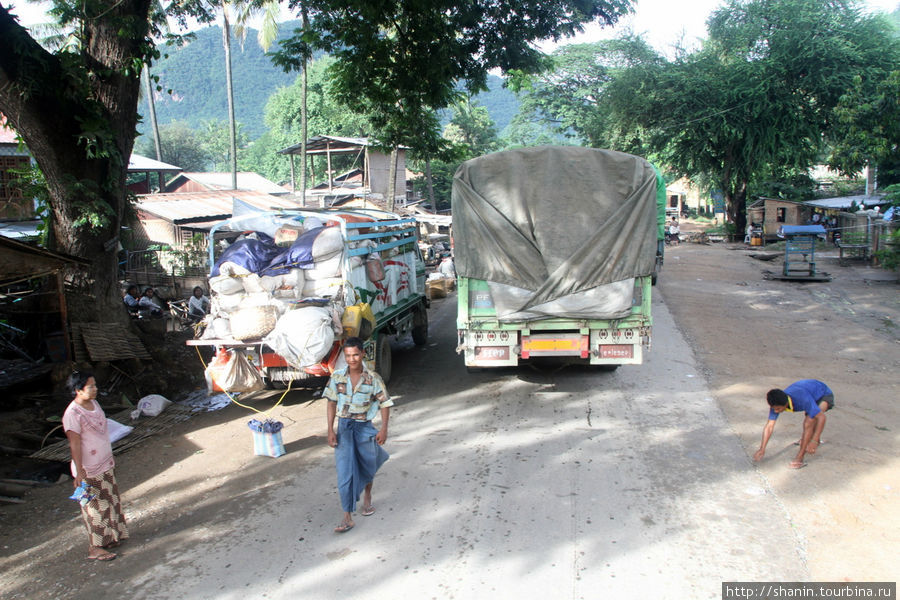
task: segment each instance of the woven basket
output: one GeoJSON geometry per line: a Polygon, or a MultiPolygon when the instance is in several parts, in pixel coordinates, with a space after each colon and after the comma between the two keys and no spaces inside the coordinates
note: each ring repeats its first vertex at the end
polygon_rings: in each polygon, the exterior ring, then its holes
{"type": "Polygon", "coordinates": [[[271,332],[275,326],[277,318],[277,309],[273,306],[259,306],[255,307],[244,308],[234,312],[230,316],[232,338],[239,340],[258,339],[271,332]]]}

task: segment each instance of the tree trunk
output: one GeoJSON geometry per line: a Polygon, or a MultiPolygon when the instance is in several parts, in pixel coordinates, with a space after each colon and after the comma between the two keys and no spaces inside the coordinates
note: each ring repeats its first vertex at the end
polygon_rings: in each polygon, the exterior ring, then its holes
{"type": "MultiPolygon", "coordinates": [[[[307,172],[307,148],[306,148],[308,133],[308,118],[307,105],[308,83],[307,75],[308,67],[308,59],[304,51],[303,61],[301,91],[301,159],[300,180],[301,196],[302,200],[301,205],[306,208],[307,172]]],[[[306,31],[308,24],[308,12],[305,3],[301,5],[302,25],[304,31],[306,31]]]]}
{"type": "Polygon", "coordinates": [[[230,26],[227,13],[227,8],[223,8],[223,39],[225,58],[227,95],[228,107],[228,114],[230,138],[230,152],[232,189],[237,189],[236,132],[236,125],[234,107],[234,100],[232,79],[230,26]]]}
{"type": "MultiPolygon", "coordinates": [[[[145,82],[145,92],[147,97],[151,127],[153,135],[156,159],[162,162],[161,143],[157,118],[155,107],[155,102],[149,64],[144,65],[143,75],[145,82]]],[[[161,180],[159,183],[161,193],[165,189],[161,180]]]]}
{"type": "Polygon", "coordinates": [[[746,197],[748,181],[740,181],[729,192],[726,196],[727,214],[729,221],[734,224],[737,234],[745,231],[747,222],[746,215],[746,197]]]}
{"type": "Polygon", "coordinates": [[[433,213],[437,214],[437,209],[434,196],[433,181],[431,170],[431,159],[427,158],[425,165],[425,170],[427,194],[430,205],[433,213]]]}
{"type": "Polygon", "coordinates": [[[399,152],[397,146],[394,146],[390,156],[388,192],[388,197],[386,200],[387,211],[394,212],[396,189],[397,165],[399,152]]]}
{"type": "Polygon", "coordinates": [[[149,29],[150,0],[123,0],[110,6],[102,17],[83,21],[81,50],[64,65],[57,56],[43,50],[9,14],[5,7],[0,5],[0,109],[25,142],[45,176],[49,194],[49,217],[55,245],[52,249],[88,259],[91,263],[85,284],[92,298],[86,315],[73,305],[73,320],[98,321],[125,320],[117,276],[117,251],[126,197],[125,186],[127,163],[133,145],[140,85],[140,70],[134,70],[135,61],[142,62],[149,29]],[[129,35],[120,35],[124,21],[129,23],[129,35]]]}

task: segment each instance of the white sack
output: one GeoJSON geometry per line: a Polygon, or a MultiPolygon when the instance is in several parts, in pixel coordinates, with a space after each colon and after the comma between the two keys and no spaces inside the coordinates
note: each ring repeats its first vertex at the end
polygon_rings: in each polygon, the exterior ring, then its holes
{"type": "Polygon", "coordinates": [[[260,306],[265,306],[269,305],[272,297],[268,292],[262,291],[255,293],[247,293],[240,303],[240,308],[250,308],[260,306]]]}
{"type": "Polygon", "coordinates": [[[202,334],[201,339],[227,339],[231,338],[231,333],[230,322],[228,318],[218,317],[211,320],[211,321],[202,334]]]}
{"type": "Polygon", "coordinates": [[[209,279],[209,286],[212,291],[221,294],[233,294],[243,292],[244,288],[243,283],[240,278],[227,275],[221,275],[209,279]]]}
{"type": "Polygon", "coordinates": [[[262,340],[291,365],[299,369],[317,364],[326,357],[334,342],[334,332],[332,328],[332,315],[329,309],[317,307],[305,307],[296,310],[288,311],[277,321],[275,329],[262,340]]]}
{"type": "Polygon", "coordinates": [[[141,398],[138,402],[135,410],[130,413],[132,420],[137,419],[140,415],[153,416],[159,416],[171,402],[163,396],[156,394],[152,394],[141,398]]]}
{"type": "Polygon", "coordinates": [[[133,427],[121,424],[111,419],[107,419],[107,428],[109,440],[111,444],[123,438],[133,431],[133,427]]]}
{"type": "Polygon", "coordinates": [[[301,292],[305,282],[305,271],[302,269],[296,268],[290,270],[287,274],[283,275],[283,289],[295,288],[301,292]]]}
{"type": "Polygon", "coordinates": [[[331,297],[338,294],[343,284],[344,280],[338,277],[320,280],[310,280],[305,283],[302,293],[302,297],[331,297]]]}
{"type": "Polygon", "coordinates": [[[213,307],[212,313],[217,315],[223,312],[227,314],[228,313],[238,309],[245,297],[245,293],[238,293],[234,294],[220,294],[215,296],[210,300],[213,307]]]}
{"type": "Polygon", "coordinates": [[[247,294],[255,294],[266,291],[261,284],[259,275],[252,273],[242,278],[242,280],[244,289],[247,294]]]}
{"type": "Polygon", "coordinates": [[[238,276],[247,275],[251,272],[249,270],[233,262],[227,261],[219,265],[219,269],[220,275],[233,276],[238,276]]]}
{"type": "Polygon", "coordinates": [[[305,280],[319,280],[332,278],[341,276],[342,257],[342,253],[338,253],[331,258],[323,260],[316,260],[314,269],[307,269],[304,274],[305,280]]]}
{"type": "Polygon", "coordinates": [[[337,253],[341,252],[344,243],[339,227],[326,227],[313,241],[311,252],[313,258],[317,263],[320,259],[322,260],[330,258],[337,253]]]}
{"type": "Polygon", "coordinates": [[[276,276],[261,276],[259,279],[259,283],[263,290],[267,292],[272,293],[284,285],[284,275],[278,275],[276,276]]]}

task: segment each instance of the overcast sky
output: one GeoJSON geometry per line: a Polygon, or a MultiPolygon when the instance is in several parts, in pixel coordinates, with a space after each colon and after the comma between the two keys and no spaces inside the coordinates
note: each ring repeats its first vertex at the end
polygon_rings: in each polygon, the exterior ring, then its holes
{"type": "MultiPolygon", "coordinates": [[[[612,30],[603,30],[597,26],[589,26],[584,33],[571,41],[582,42],[595,41],[603,37],[610,37],[630,26],[635,33],[642,34],[659,51],[668,52],[683,35],[686,47],[696,46],[697,41],[705,36],[705,21],[710,12],[723,2],[719,0],[638,0],[635,14],[624,19],[612,30]]],[[[28,2],[24,0],[0,0],[3,6],[15,5],[16,9],[10,12],[19,15],[22,24],[28,25],[45,21],[43,4],[28,2]]],[[[875,11],[891,12],[900,5],[899,0],[865,0],[864,5],[875,11]]],[[[554,44],[541,44],[543,51],[551,51],[554,44]]]]}

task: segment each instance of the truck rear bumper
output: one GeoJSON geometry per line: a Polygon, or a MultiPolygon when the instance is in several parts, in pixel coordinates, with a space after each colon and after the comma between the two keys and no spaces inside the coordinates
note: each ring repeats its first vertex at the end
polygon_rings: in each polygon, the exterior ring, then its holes
{"type": "Polygon", "coordinates": [[[643,345],[650,342],[650,328],[635,328],[591,330],[587,332],[545,332],[533,334],[529,332],[510,331],[470,330],[462,329],[458,331],[459,341],[457,352],[463,354],[466,366],[485,367],[516,366],[520,361],[538,357],[555,357],[580,360],[592,365],[640,364],[643,360],[643,345]]]}

